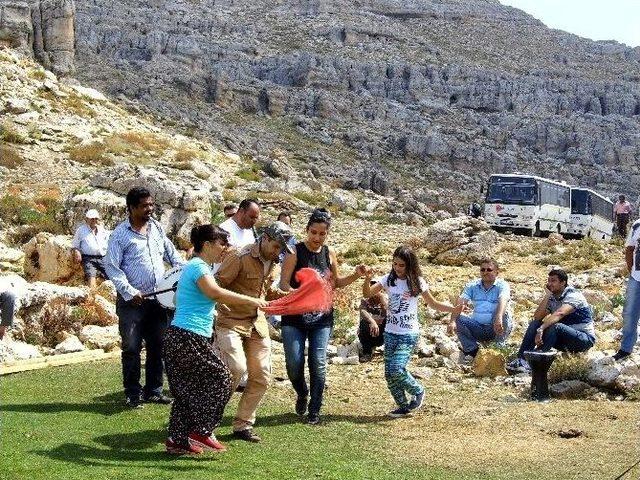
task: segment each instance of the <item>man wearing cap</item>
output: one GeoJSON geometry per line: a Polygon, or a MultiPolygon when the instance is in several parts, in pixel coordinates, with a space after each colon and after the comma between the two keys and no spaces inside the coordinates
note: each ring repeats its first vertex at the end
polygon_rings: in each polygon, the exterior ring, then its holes
{"type": "MultiPolygon", "coordinates": [[[[249,305],[219,307],[215,330],[215,339],[223,360],[230,369],[234,387],[238,385],[244,372],[248,371],[248,380],[239,402],[237,412],[233,421],[233,431],[235,437],[252,442],[260,442],[260,437],[253,432],[257,408],[266,391],[270,378],[270,342],[268,325],[264,313],[249,305]]],[[[271,287],[274,282],[274,266],[281,252],[288,248],[288,242],[291,232],[288,226],[282,222],[275,222],[267,227],[255,243],[248,245],[228,254],[224,259],[215,277],[220,286],[235,292],[250,296],[271,299],[285,295],[271,287]]]]}
{"type": "Polygon", "coordinates": [[[72,254],[75,261],[81,264],[84,272],[85,280],[90,288],[94,288],[96,284],[96,278],[98,274],[107,280],[104,264],[104,257],[106,254],[110,232],[101,225],[99,223],[100,216],[97,210],[91,209],[85,213],[85,223],[79,226],[75,233],[72,245],[72,254]]]}

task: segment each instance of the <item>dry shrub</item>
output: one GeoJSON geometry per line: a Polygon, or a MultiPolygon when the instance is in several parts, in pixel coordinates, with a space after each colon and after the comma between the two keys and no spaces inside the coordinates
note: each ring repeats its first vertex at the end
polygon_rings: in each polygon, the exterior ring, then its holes
{"type": "Polygon", "coordinates": [[[83,117],[88,117],[92,118],[96,116],[96,112],[87,102],[84,98],[77,94],[71,93],[68,97],[64,97],[62,100],[63,104],[71,111],[77,115],[83,117]]]}
{"type": "Polygon", "coordinates": [[[25,163],[25,160],[16,149],[8,145],[0,145],[0,166],[12,169],[20,166],[25,163]]]}
{"type": "Polygon", "coordinates": [[[146,152],[161,155],[165,152],[170,145],[170,141],[154,133],[138,132],[126,132],[115,134],[105,141],[108,150],[113,153],[120,154],[125,153],[146,152]]]}
{"type": "Polygon", "coordinates": [[[566,380],[580,380],[584,381],[586,379],[588,368],[588,359],[585,355],[579,354],[564,354],[556,359],[552,365],[548,375],[550,383],[555,383],[566,380]]]}
{"type": "Polygon", "coordinates": [[[26,144],[30,142],[12,123],[8,122],[3,122],[0,126],[0,139],[5,141],[9,143],[20,144],[26,144]]]}
{"type": "Polygon", "coordinates": [[[73,308],[72,313],[74,320],[83,326],[88,325],[95,325],[105,327],[113,324],[112,323],[111,319],[104,315],[101,307],[96,303],[94,298],[88,298],[84,302],[73,308]]]}
{"type": "Polygon", "coordinates": [[[192,161],[200,159],[203,157],[203,153],[199,150],[183,145],[176,151],[174,158],[178,164],[187,164],[192,161]]]}
{"type": "Polygon", "coordinates": [[[82,324],[78,319],[74,317],[72,308],[69,306],[69,302],[64,298],[57,298],[46,304],[43,309],[40,324],[42,328],[43,341],[43,345],[50,347],[54,347],[59,343],[64,340],[64,333],[78,334],[82,328],[82,324]]]}
{"type": "Polygon", "coordinates": [[[85,144],[76,145],[69,150],[69,156],[71,160],[84,164],[105,165],[109,165],[114,164],[112,160],[106,156],[106,148],[104,144],[98,141],[85,144]]]}

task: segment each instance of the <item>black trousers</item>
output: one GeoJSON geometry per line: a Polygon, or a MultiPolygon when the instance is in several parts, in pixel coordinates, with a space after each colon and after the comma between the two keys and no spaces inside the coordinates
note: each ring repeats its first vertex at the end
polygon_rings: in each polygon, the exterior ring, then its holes
{"type": "Polygon", "coordinates": [[[375,347],[383,345],[384,342],[383,335],[385,324],[387,322],[383,322],[379,327],[379,333],[377,337],[373,337],[370,332],[370,323],[364,320],[360,321],[358,336],[363,349],[363,354],[372,354],[373,350],[375,347]]]}
{"type": "Polygon", "coordinates": [[[142,305],[136,306],[118,296],[116,303],[116,310],[119,320],[119,330],[121,337],[123,383],[125,394],[130,399],[141,395],[150,396],[162,393],[163,381],[163,370],[162,349],[163,337],[170,320],[169,311],[162,307],[156,300],[145,300],[142,305]],[[145,373],[145,385],[143,389],[140,383],[141,373],[141,352],[143,344],[143,339],[146,350],[145,373]]]}

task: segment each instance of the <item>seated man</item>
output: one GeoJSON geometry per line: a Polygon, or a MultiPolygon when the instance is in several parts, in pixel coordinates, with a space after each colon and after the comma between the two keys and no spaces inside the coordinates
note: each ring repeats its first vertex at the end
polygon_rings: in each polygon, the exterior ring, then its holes
{"type": "MultiPolygon", "coordinates": [[[[362,299],[360,306],[360,320],[358,336],[363,350],[359,360],[362,362],[367,362],[371,361],[374,347],[383,345],[384,341],[383,334],[386,322],[387,302],[382,291],[368,299],[362,299]]],[[[372,286],[377,281],[371,281],[372,286]]]]}
{"type": "Polygon", "coordinates": [[[17,297],[13,290],[14,287],[12,283],[0,281],[0,340],[2,340],[7,329],[13,325],[14,316],[17,308],[17,297]]]}
{"type": "Polygon", "coordinates": [[[449,333],[455,331],[461,344],[465,360],[470,361],[478,352],[480,342],[496,340],[502,342],[510,335],[512,327],[512,319],[508,307],[510,296],[510,289],[507,282],[498,278],[499,270],[497,262],[490,257],[481,261],[480,268],[480,279],[473,280],[467,284],[459,298],[458,303],[473,304],[473,310],[472,315],[458,315],[452,314],[449,326],[449,333]]]}
{"type": "Polygon", "coordinates": [[[594,330],[592,309],[582,293],[573,287],[568,286],[568,274],[562,269],[553,269],[548,273],[547,292],[534,313],[534,320],[530,323],[523,339],[516,359],[507,365],[507,370],[513,373],[524,373],[530,371],[530,367],[524,358],[524,352],[536,349],[540,351],[548,351],[553,348],[573,353],[586,351],[594,345],[596,339],[594,330]]]}

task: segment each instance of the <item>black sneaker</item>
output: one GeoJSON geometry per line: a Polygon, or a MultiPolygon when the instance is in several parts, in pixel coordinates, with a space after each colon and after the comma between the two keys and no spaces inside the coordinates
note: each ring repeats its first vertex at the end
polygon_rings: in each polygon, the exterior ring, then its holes
{"type": "Polygon", "coordinates": [[[233,436],[236,438],[253,443],[257,443],[261,441],[261,439],[258,435],[254,433],[253,429],[249,428],[244,430],[237,431],[233,431],[233,436]]]}
{"type": "Polygon", "coordinates": [[[163,394],[155,394],[150,396],[146,396],[146,395],[142,397],[142,401],[146,403],[153,403],[169,405],[173,402],[172,398],[163,394]]]}
{"type": "Polygon", "coordinates": [[[409,416],[411,412],[408,407],[404,406],[406,407],[400,407],[388,413],[388,416],[394,418],[398,418],[405,417],[409,416]]]}
{"type": "Polygon", "coordinates": [[[619,361],[624,359],[630,356],[631,354],[631,352],[627,352],[622,350],[620,350],[615,354],[614,354],[612,358],[616,361],[619,361]]]}
{"type": "Polygon", "coordinates": [[[320,418],[319,414],[314,414],[310,413],[307,418],[307,422],[306,423],[310,425],[318,425],[320,422],[320,418]]]}
{"type": "Polygon", "coordinates": [[[140,397],[139,396],[136,396],[132,397],[127,397],[125,401],[125,404],[128,408],[133,409],[142,409],[143,405],[140,397]]]}
{"type": "Polygon", "coordinates": [[[425,394],[425,390],[422,391],[422,392],[416,395],[415,396],[411,401],[408,406],[408,410],[414,410],[418,409],[422,406],[424,399],[425,394]]]}
{"type": "Polygon", "coordinates": [[[295,407],[295,411],[297,415],[302,416],[306,413],[307,407],[307,397],[298,397],[296,401],[295,407]]]}

